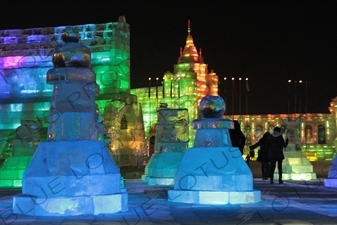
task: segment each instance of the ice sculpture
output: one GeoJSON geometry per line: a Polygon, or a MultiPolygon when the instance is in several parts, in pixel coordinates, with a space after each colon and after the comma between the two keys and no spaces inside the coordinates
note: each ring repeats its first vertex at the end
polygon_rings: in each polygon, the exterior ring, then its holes
{"type": "Polygon", "coordinates": [[[174,185],[174,177],[183,156],[188,146],[189,138],[188,126],[189,118],[187,109],[174,109],[162,108],[158,110],[158,122],[156,126],[155,151],[145,169],[145,173],[141,178],[150,185],[174,185]]]}
{"type": "Polygon", "coordinates": [[[121,188],[121,177],[119,169],[109,153],[109,151],[103,142],[98,141],[101,125],[98,121],[98,111],[94,96],[98,93],[95,74],[90,67],[91,59],[90,50],[84,45],[78,43],[79,38],[78,33],[71,28],[66,28],[62,34],[62,38],[65,43],[54,50],[53,61],[54,68],[49,70],[47,74],[47,82],[54,85],[48,131],[48,141],[40,143],[23,177],[22,194],[13,197],[13,211],[17,214],[40,216],[58,216],[91,215],[114,213],[128,210],[128,197],[125,189],[121,188]]]}
{"type": "MultiPolygon", "coordinates": [[[[301,123],[301,119],[299,118],[295,120],[287,119],[283,119],[282,122],[283,127],[286,129],[286,133],[288,137],[289,141],[288,145],[284,152],[285,159],[283,160],[282,171],[283,169],[282,176],[282,180],[312,180],[317,179],[316,175],[313,171],[313,166],[308,159],[302,152],[300,139],[299,135],[299,131],[301,123]]],[[[276,168],[274,176],[278,180],[278,170],[276,168]]]]}
{"type": "Polygon", "coordinates": [[[194,147],[187,149],[174,178],[174,190],[168,191],[168,201],[175,202],[201,204],[245,204],[261,202],[261,191],[253,189],[253,177],[251,171],[243,158],[239,149],[231,146],[231,141],[229,135],[228,129],[234,129],[234,124],[232,120],[226,119],[221,119],[225,111],[225,101],[219,96],[206,96],[200,101],[199,109],[202,119],[193,120],[192,124],[193,128],[197,129],[194,147]]]}
{"type": "MultiPolygon", "coordinates": [[[[324,179],[324,186],[329,187],[337,188],[337,154],[336,154],[333,160],[328,173],[328,178],[326,179],[324,179]]],[[[337,148],[337,138],[335,142],[336,150],[337,148]]]]}
{"type": "MultiPolygon", "coordinates": [[[[117,21],[104,23],[72,25],[80,32],[80,42],[88,47],[91,51],[91,66],[96,75],[96,81],[100,87],[100,93],[96,98],[96,102],[104,117],[104,124],[108,130],[107,136],[110,140],[109,149],[116,158],[116,162],[121,163],[119,159],[123,158],[123,165],[127,160],[128,166],[135,166],[142,165],[147,158],[147,153],[144,129],[139,125],[143,123],[142,104],[137,100],[137,96],[130,94],[130,27],[124,16],[119,16],[117,21]],[[104,108],[110,108],[110,102],[119,101],[125,105],[125,114],[120,116],[126,117],[128,124],[127,129],[120,129],[115,123],[115,116],[106,112],[104,108]]],[[[10,130],[15,130],[20,123],[20,119],[31,119],[48,117],[53,87],[45,82],[47,71],[53,67],[52,60],[52,54],[56,46],[62,42],[61,35],[65,25],[55,27],[42,27],[6,30],[0,30],[0,136],[7,137],[10,130]]],[[[0,145],[5,144],[6,139],[1,138],[0,145]]],[[[44,128],[49,126],[44,122],[44,128]]],[[[46,141],[43,137],[40,141],[46,141]]]]}
{"type": "Polygon", "coordinates": [[[117,98],[113,95],[111,101],[106,104],[104,108],[103,118],[103,122],[107,129],[106,137],[108,137],[110,141],[109,146],[115,159],[120,167],[127,166],[143,166],[146,158],[147,160],[147,150],[144,129],[142,112],[140,103],[137,103],[137,96],[122,93],[117,95],[121,98],[117,98]]]}

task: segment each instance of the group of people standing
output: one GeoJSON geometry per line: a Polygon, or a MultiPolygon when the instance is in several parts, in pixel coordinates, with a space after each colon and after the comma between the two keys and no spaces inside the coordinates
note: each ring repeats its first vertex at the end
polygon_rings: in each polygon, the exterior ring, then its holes
{"type": "Polygon", "coordinates": [[[272,134],[268,132],[264,133],[263,137],[255,144],[250,146],[250,150],[254,150],[255,148],[260,147],[257,160],[261,163],[262,179],[266,181],[270,177],[270,184],[274,184],[274,174],[277,162],[279,184],[283,184],[282,175],[282,162],[284,159],[283,149],[287,147],[288,143],[288,139],[286,136],[285,140],[282,135],[281,128],[279,127],[275,127],[272,134]]]}
{"type": "MultiPolygon", "coordinates": [[[[276,167],[277,162],[279,184],[283,184],[282,175],[282,163],[284,159],[284,153],[283,155],[284,148],[286,148],[288,144],[288,140],[287,136],[284,140],[280,127],[275,127],[272,134],[269,132],[264,133],[263,137],[259,141],[253,145],[249,147],[251,152],[258,147],[260,147],[258,154],[257,161],[261,162],[262,179],[267,181],[270,177],[270,184],[274,184],[274,174],[276,167]]],[[[229,132],[233,148],[234,147],[238,147],[242,155],[246,140],[245,136],[241,130],[239,122],[236,120],[234,120],[234,129],[229,130],[229,132]]],[[[247,163],[249,163],[251,155],[249,153],[246,158],[247,163]]]]}

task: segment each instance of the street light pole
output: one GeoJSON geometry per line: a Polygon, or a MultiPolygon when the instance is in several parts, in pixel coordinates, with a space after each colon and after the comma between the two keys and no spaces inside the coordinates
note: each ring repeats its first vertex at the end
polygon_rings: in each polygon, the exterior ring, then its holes
{"type": "Polygon", "coordinates": [[[289,119],[290,111],[290,103],[291,89],[291,80],[288,80],[288,108],[287,106],[288,110],[287,111],[288,117],[289,119]]]}
{"type": "Polygon", "coordinates": [[[301,100],[302,96],[302,87],[301,83],[302,85],[302,80],[299,80],[299,95],[298,93],[299,97],[298,95],[299,101],[299,111],[300,115],[302,111],[301,109],[302,105],[301,101],[302,103],[302,98],[301,100]]]}
{"type": "Polygon", "coordinates": [[[296,114],[296,113],[297,109],[296,111],[297,101],[297,82],[295,79],[294,84],[294,114],[296,114]]]}
{"type": "Polygon", "coordinates": [[[241,82],[242,78],[239,78],[239,114],[241,117],[241,82]]]}
{"type": "Polygon", "coordinates": [[[233,76],[232,81],[232,115],[234,118],[234,101],[235,87],[235,79],[233,76]]]}
{"type": "Polygon", "coordinates": [[[246,80],[246,115],[248,115],[248,92],[250,91],[248,82],[248,78],[244,79],[246,80]]]}
{"type": "Polygon", "coordinates": [[[227,91],[226,88],[227,90],[227,86],[226,83],[227,79],[228,78],[224,77],[224,99],[226,103],[228,102],[226,102],[227,98],[226,93],[227,95],[227,91]]]}
{"type": "Polygon", "coordinates": [[[309,113],[308,112],[307,105],[308,95],[307,97],[308,87],[308,81],[306,81],[305,86],[305,114],[309,113]]]}

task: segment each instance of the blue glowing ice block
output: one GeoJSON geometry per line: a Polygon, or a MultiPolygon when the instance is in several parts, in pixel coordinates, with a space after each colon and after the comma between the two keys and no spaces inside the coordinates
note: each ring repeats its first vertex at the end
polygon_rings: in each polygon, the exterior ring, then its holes
{"type": "Polygon", "coordinates": [[[13,197],[13,212],[19,214],[41,216],[63,216],[107,214],[128,211],[128,196],[121,184],[121,176],[117,165],[111,156],[105,143],[98,141],[99,133],[102,127],[98,120],[98,111],[95,101],[95,95],[99,93],[95,75],[90,66],[91,57],[89,49],[83,45],[78,43],[78,35],[71,28],[66,28],[62,35],[65,44],[55,49],[53,56],[54,68],[49,70],[47,74],[47,82],[54,85],[51,107],[51,113],[48,130],[48,141],[40,143],[28,167],[23,176],[22,194],[13,197]]]}
{"type": "MultiPolygon", "coordinates": [[[[324,186],[328,187],[337,188],[337,154],[336,154],[333,160],[328,173],[328,178],[324,179],[324,186]]],[[[335,141],[335,146],[337,150],[337,138],[335,141]]]]}
{"type": "Polygon", "coordinates": [[[141,178],[150,185],[174,185],[174,177],[183,156],[188,146],[189,137],[188,126],[189,117],[188,116],[188,109],[172,109],[162,108],[158,110],[158,123],[156,127],[155,151],[145,169],[145,173],[141,178]]]}
{"type": "Polygon", "coordinates": [[[261,192],[253,189],[253,177],[250,169],[244,160],[239,149],[231,146],[231,141],[229,135],[228,129],[234,129],[234,124],[232,120],[226,119],[222,119],[225,109],[225,101],[219,96],[206,96],[200,101],[199,111],[203,118],[192,121],[192,127],[197,130],[194,146],[186,151],[181,161],[180,165],[174,178],[174,190],[168,191],[168,200],[172,202],[203,204],[243,204],[256,203],[261,201],[261,192]]]}

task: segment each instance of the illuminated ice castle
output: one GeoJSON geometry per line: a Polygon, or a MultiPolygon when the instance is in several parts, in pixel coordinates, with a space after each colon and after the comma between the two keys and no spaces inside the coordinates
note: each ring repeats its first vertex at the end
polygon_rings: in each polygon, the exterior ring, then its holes
{"type": "MultiPolygon", "coordinates": [[[[188,22],[188,33],[184,49],[180,49],[180,54],[177,64],[174,65],[174,73],[168,72],[163,75],[163,86],[157,84],[162,78],[157,78],[156,83],[152,82],[152,87],[146,88],[131,89],[131,93],[137,95],[138,99],[142,104],[144,116],[144,123],[146,134],[149,138],[155,135],[155,125],[157,122],[157,117],[156,108],[159,103],[167,103],[170,108],[187,108],[189,111],[189,117],[191,121],[199,117],[197,110],[200,99],[208,93],[211,95],[218,95],[218,89],[225,88],[218,85],[218,76],[212,71],[208,74],[208,68],[203,59],[201,49],[198,54],[191,35],[190,24],[188,22]]],[[[330,114],[313,113],[297,114],[241,115],[229,115],[231,119],[239,120],[241,125],[241,130],[245,132],[246,140],[245,155],[249,150],[249,146],[259,140],[266,131],[272,132],[275,126],[284,126],[283,120],[296,121],[301,121],[297,129],[298,135],[293,140],[310,161],[325,160],[331,161],[337,152],[337,97],[331,100],[329,108],[330,114]]],[[[189,146],[193,145],[195,131],[190,128],[190,137],[189,146]]]]}
{"type": "MultiPolygon", "coordinates": [[[[189,25],[185,47],[180,49],[180,55],[172,73],[168,72],[149,81],[149,87],[130,89],[130,37],[129,26],[122,15],[117,22],[98,24],[90,24],[73,26],[80,31],[81,37],[80,42],[86,44],[92,52],[92,67],[97,76],[96,82],[100,87],[101,91],[96,100],[103,118],[103,122],[107,129],[106,135],[100,138],[110,143],[110,149],[120,167],[126,165],[141,166],[146,159],[150,137],[155,134],[155,126],[157,122],[157,114],[156,110],[160,103],[167,103],[169,108],[188,108],[190,121],[198,118],[198,102],[207,94],[218,95],[218,77],[213,71],[209,72],[203,58],[201,50],[196,50],[189,25]]],[[[18,30],[0,30],[0,163],[6,159],[6,163],[0,168],[0,177],[10,177],[4,186],[21,186],[21,177],[35,150],[38,142],[46,139],[50,102],[53,86],[45,83],[47,71],[52,68],[51,53],[55,46],[61,42],[61,31],[65,27],[47,27],[18,30]]],[[[301,117],[301,123],[299,129],[299,139],[303,153],[307,156],[310,161],[323,160],[332,160],[336,152],[337,97],[330,104],[330,114],[313,114],[233,115],[230,119],[238,119],[247,138],[247,146],[257,141],[265,131],[270,131],[275,126],[282,126],[282,120],[290,117],[295,120],[301,117]]],[[[190,129],[190,146],[194,143],[195,130],[190,129]]]]}
{"type": "MultiPolygon", "coordinates": [[[[213,71],[209,72],[207,63],[205,64],[201,49],[198,52],[191,34],[190,21],[188,21],[188,32],[186,40],[186,44],[184,48],[180,48],[180,55],[177,62],[174,66],[174,72],[172,73],[168,71],[164,75],[162,81],[163,85],[158,86],[158,82],[159,78],[156,79],[157,85],[149,86],[148,90],[145,88],[132,89],[131,93],[137,96],[139,101],[142,103],[144,120],[145,132],[150,136],[155,133],[154,130],[157,119],[156,110],[160,103],[167,103],[169,108],[184,108],[188,109],[190,119],[193,120],[199,117],[198,110],[198,106],[201,99],[207,95],[218,95],[218,76],[213,71]]],[[[190,130],[190,144],[192,146],[195,134],[195,130],[190,130]]]]}
{"type": "MultiPolygon", "coordinates": [[[[21,180],[23,172],[29,162],[38,142],[46,140],[48,121],[51,117],[49,110],[53,87],[45,83],[47,71],[52,68],[52,52],[57,45],[62,43],[61,33],[65,27],[51,27],[16,30],[0,30],[0,137],[0,159],[7,159],[0,172],[0,177],[7,182],[0,182],[0,186],[16,186],[21,187],[21,180]]],[[[79,42],[88,46],[91,52],[92,68],[96,75],[96,81],[100,88],[100,94],[95,98],[103,118],[103,122],[107,129],[106,134],[101,136],[100,139],[109,143],[111,151],[119,165],[135,166],[142,165],[146,158],[147,150],[143,125],[141,106],[137,101],[137,96],[130,94],[130,38],[129,25],[122,15],[117,22],[98,24],[77,25],[72,27],[78,30],[81,36],[79,42]]]]}

